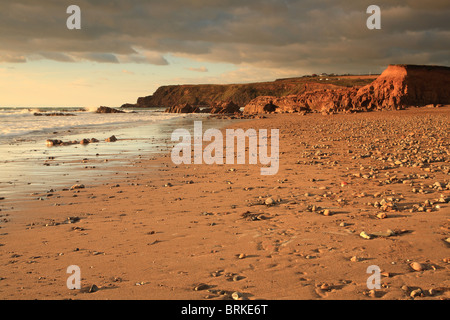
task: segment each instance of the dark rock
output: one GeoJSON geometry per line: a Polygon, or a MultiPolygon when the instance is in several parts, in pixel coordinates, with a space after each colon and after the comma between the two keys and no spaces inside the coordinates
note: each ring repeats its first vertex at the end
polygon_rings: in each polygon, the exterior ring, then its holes
{"type": "Polygon", "coordinates": [[[117,140],[117,139],[114,135],[110,137],[105,140],[107,142],[116,142],[117,140]]]}
{"type": "Polygon", "coordinates": [[[124,111],[108,107],[104,106],[99,107],[95,112],[98,113],[125,113],[124,111]]]}
{"type": "Polygon", "coordinates": [[[232,102],[221,102],[217,103],[211,108],[210,113],[215,114],[230,114],[239,113],[240,111],[240,106],[232,102]]]}
{"type": "Polygon", "coordinates": [[[134,108],[138,107],[137,104],[133,104],[127,103],[125,104],[124,104],[119,108],[134,108]]]}
{"type": "Polygon", "coordinates": [[[166,113],[199,113],[200,111],[201,110],[197,107],[194,107],[189,104],[182,104],[178,105],[175,105],[165,110],[166,113]]]}

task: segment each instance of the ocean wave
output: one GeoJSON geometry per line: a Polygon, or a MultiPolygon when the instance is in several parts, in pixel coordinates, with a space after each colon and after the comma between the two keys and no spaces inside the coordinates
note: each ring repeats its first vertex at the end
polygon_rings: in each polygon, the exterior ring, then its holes
{"type": "MultiPolygon", "coordinates": [[[[0,138],[20,136],[29,134],[42,133],[60,130],[65,130],[82,127],[99,129],[103,126],[110,125],[123,125],[127,124],[134,125],[140,123],[162,121],[174,118],[181,116],[178,114],[168,114],[152,111],[140,111],[135,113],[131,112],[116,114],[98,114],[91,112],[82,111],[76,112],[68,112],[76,116],[35,116],[34,113],[40,113],[44,115],[45,113],[39,112],[43,109],[27,109],[17,110],[12,114],[10,110],[4,111],[0,110],[0,138]]],[[[61,112],[60,110],[52,109],[53,110],[45,109],[46,113],[57,113],[61,112]]]]}

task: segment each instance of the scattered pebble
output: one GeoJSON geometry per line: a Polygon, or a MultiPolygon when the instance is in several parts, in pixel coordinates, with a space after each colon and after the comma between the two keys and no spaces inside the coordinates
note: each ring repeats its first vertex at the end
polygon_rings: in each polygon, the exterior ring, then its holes
{"type": "Polygon", "coordinates": [[[365,239],[371,239],[373,238],[364,231],[363,230],[360,234],[361,237],[365,239]]]}
{"type": "Polygon", "coordinates": [[[241,293],[237,291],[235,292],[233,292],[232,295],[231,295],[234,300],[238,300],[242,298],[242,293],[241,293]]]}
{"type": "Polygon", "coordinates": [[[418,271],[423,271],[424,269],[423,265],[417,262],[414,262],[410,264],[410,266],[413,270],[418,271]]]}

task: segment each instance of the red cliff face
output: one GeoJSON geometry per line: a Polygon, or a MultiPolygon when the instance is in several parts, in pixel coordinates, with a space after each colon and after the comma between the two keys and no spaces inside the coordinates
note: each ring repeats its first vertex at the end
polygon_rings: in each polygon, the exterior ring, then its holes
{"type": "MultiPolygon", "coordinates": [[[[400,109],[411,106],[422,106],[430,104],[450,104],[450,68],[437,66],[395,65],[390,65],[379,77],[370,84],[360,88],[346,88],[333,86],[325,89],[311,90],[297,96],[289,98],[289,105],[273,97],[274,112],[294,112],[304,109],[312,111],[329,112],[356,111],[390,109],[400,109]]],[[[249,102],[244,109],[244,113],[258,113],[271,112],[264,109],[271,97],[259,97],[249,102]]]]}

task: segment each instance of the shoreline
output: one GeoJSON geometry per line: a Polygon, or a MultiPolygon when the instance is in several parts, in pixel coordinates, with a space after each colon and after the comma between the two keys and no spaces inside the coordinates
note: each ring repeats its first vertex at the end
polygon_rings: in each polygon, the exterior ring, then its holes
{"type": "Polygon", "coordinates": [[[301,300],[308,299],[412,299],[412,290],[422,289],[415,299],[449,299],[450,292],[448,244],[444,240],[449,237],[449,203],[434,202],[441,195],[450,196],[444,184],[448,182],[448,157],[438,151],[448,147],[450,107],[436,109],[417,109],[323,116],[319,114],[300,115],[294,114],[268,115],[266,119],[249,120],[232,123],[226,128],[280,128],[280,168],[276,176],[260,176],[260,165],[174,165],[167,153],[148,159],[136,160],[133,167],[116,167],[125,174],[105,184],[72,191],[57,191],[51,201],[26,202],[21,212],[1,211],[1,250],[0,299],[133,299],[165,300],[184,299],[231,299],[231,293],[239,291],[245,299],[301,300]],[[417,152],[430,147],[430,155],[446,160],[422,166],[406,166],[415,154],[406,155],[400,148],[415,148],[414,140],[420,145],[417,152]],[[371,292],[366,285],[369,265],[378,265],[384,273],[381,289],[371,292]],[[81,270],[82,290],[68,290],[66,268],[77,264],[81,270]],[[427,200],[435,203],[423,212],[409,211],[427,200]],[[391,229],[395,234],[365,239],[359,233],[379,234],[391,229]],[[310,209],[312,205],[331,211],[329,217],[310,209]],[[387,153],[396,153],[399,159],[380,161],[387,153]],[[410,270],[412,261],[423,265],[423,271],[410,270]],[[385,211],[372,205],[383,200],[388,204],[385,211]],[[100,289],[96,293],[85,292],[93,283],[100,289]],[[428,188],[436,182],[442,183],[444,189],[428,188]],[[274,205],[268,206],[263,203],[269,197],[274,199],[274,205]],[[412,193],[412,189],[422,187],[427,193],[412,193]],[[388,217],[376,218],[383,211],[388,217]]]}
{"type": "MultiPolygon", "coordinates": [[[[78,128],[60,132],[54,137],[65,141],[80,140],[94,136],[101,141],[83,145],[77,144],[65,146],[46,147],[45,141],[50,136],[55,136],[50,133],[41,133],[26,139],[30,141],[1,144],[0,149],[4,154],[4,176],[0,185],[0,190],[4,198],[3,203],[13,204],[18,201],[40,199],[47,200],[46,194],[53,194],[55,189],[69,188],[76,183],[101,183],[102,177],[108,174],[114,174],[118,166],[127,167],[134,157],[141,159],[148,156],[153,157],[162,151],[166,151],[171,143],[167,133],[181,126],[188,125],[196,119],[201,120],[206,117],[203,115],[180,115],[169,119],[165,119],[153,122],[139,123],[134,126],[123,122],[120,126],[107,124],[93,130],[92,125],[88,128],[78,128]],[[117,135],[119,141],[113,142],[105,142],[104,139],[112,135],[117,135]]],[[[209,122],[219,124],[227,121],[217,120],[209,122]]]]}

